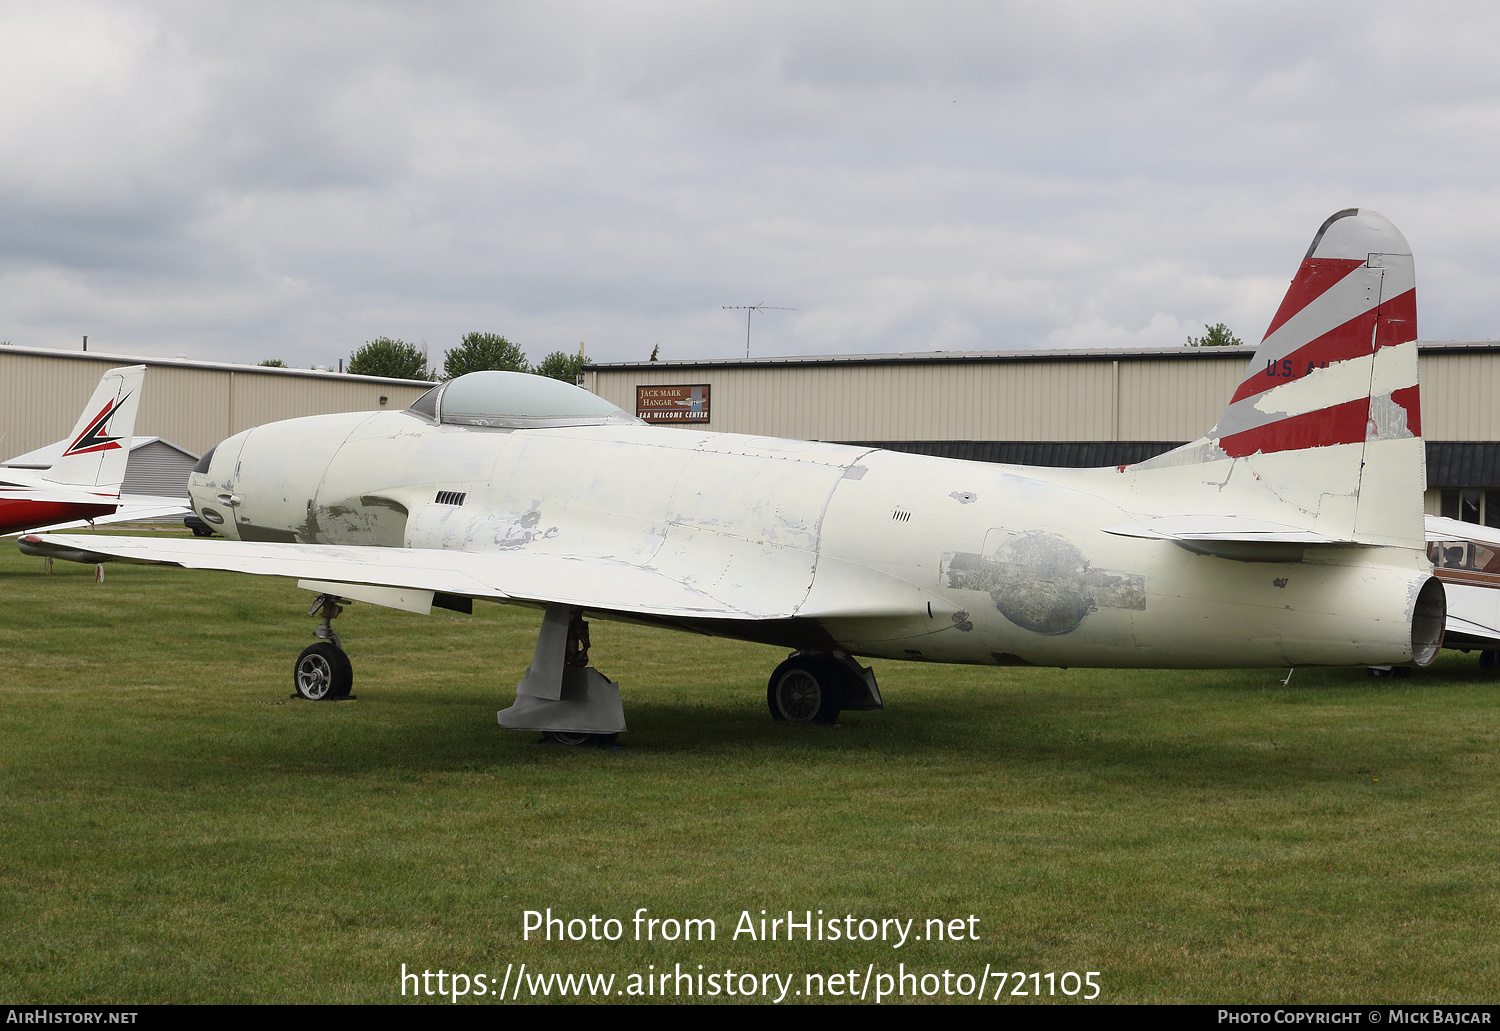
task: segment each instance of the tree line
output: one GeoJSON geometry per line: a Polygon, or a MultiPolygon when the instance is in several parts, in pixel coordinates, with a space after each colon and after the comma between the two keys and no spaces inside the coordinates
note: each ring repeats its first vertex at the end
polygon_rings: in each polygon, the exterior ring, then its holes
{"type": "MultiPolygon", "coordinates": [[[[584,357],[554,350],[535,365],[529,363],[526,355],[518,345],[499,334],[472,332],[465,335],[458,346],[446,352],[441,370],[428,367],[427,357],[418,346],[397,338],[379,337],[367,342],[352,353],[345,367],[346,373],[412,380],[450,380],[471,372],[493,370],[529,373],[575,384],[582,369],[584,357]]],[[[278,358],[261,362],[263,366],[286,367],[278,358]]]]}

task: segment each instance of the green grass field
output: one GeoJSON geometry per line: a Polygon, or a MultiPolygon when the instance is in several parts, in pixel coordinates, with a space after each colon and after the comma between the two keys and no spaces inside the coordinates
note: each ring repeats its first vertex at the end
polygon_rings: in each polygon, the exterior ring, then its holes
{"type": "Polygon", "coordinates": [[[682,968],[791,974],[882,971],[1100,971],[1101,1002],[1465,1002],[1500,998],[1498,683],[1470,657],[1447,652],[1438,667],[1401,680],[1370,680],[1363,670],[1285,671],[1141,672],[969,668],[878,662],[886,711],[849,714],[836,727],[775,725],[765,712],[765,680],[782,651],[595,621],[593,661],[623,686],[630,729],[617,749],[565,748],[495,725],[529,660],[539,612],[480,603],[472,617],[439,611],[427,618],[356,604],[336,624],[355,665],[357,701],[312,704],[289,699],[291,660],[310,639],[309,595],[286,581],[117,565],[96,585],[90,567],[58,563],[52,576],[5,541],[0,552],[0,1002],[401,1002],[400,967],[500,976],[524,961],[534,973],[617,973],[682,968]],[[978,941],[766,942],[730,938],[742,910],[879,918],[977,918],[978,941]],[[618,917],[627,931],[620,942],[522,942],[522,911],[547,908],[567,917],[618,917]],[[653,916],[716,919],[715,942],[634,942],[628,919],[642,906],[653,916]]]}

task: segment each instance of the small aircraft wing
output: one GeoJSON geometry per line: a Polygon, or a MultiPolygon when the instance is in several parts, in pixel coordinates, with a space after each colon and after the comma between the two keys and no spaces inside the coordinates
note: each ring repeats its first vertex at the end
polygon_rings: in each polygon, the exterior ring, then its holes
{"type": "Polygon", "coordinates": [[[40,487],[0,487],[0,498],[5,500],[14,499],[39,503],[62,504],[119,505],[119,496],[49,484],[40,487]]]}
{"type": "Polygon", "coordinates": [[[729,619],[764,619],[767,613],[748,614],[653,570],[607,559],[514,553],[482,553],[421,549],[93,535],[28,534],[18,541],[23,553],[83,562],[119,561],[278,576],[327,584],[342,583],[429,592],[473,598],[557,602],[581,608],[663,617],[709,617],[729,619]]]}
{"type": "Polygon", "coordinates": [[[124,494],[119,499],[119,504],[114,514],[96,517],[92,520],[75,520],[33,528],[31,532],[44,533],[102,525],[153,521],[184,517],[192,512],[185,498],[124,494]]]}
{"type": "Polygon", "coordinates": [[[1500,549],[1500,528],[1492,527],[1445,517],[1425,516],[1426,538],[1428,542],[1447,541],[1469,541],[1500,549]]]}

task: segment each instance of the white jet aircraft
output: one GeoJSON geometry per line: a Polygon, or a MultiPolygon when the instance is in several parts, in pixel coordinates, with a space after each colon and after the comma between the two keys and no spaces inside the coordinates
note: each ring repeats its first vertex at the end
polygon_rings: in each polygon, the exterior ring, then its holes
{"type": "Polygon", "coordinates": [[[308,699],[347,694],[353,672],[329,623],[348,599],[425,612],[436,606],[472,611],[472,599],[526,602],[546,609],[533,661],[500,725],[546,732],[563,741],[607,738],[626,728],[618,687],[588,665],[587,614],[779,645],[794,651],[770,676],[767,700],[774,719],[829,722],[842,710],[883,707],[875,676],[854,656],[987,665],[1222,668],[1431,663],[1442,642],[1446,601],[1424,550],[1413,259],[1403,235],[1377,212],[1348,208],[1322,224],[1231,404],[1207,437],[1141,464],[1101,469],[1032,468],[959,461],[840,445],[647,426],[587,391],[535,376],[481,371],[435,387],[404,411],[327,415],[270,424],[225,439],[190,479],[193,507],[229,541],[50,536],[24,538],[23,551],[94,561],[118,559],[292,577],[318,594],[319,640],[297,658],[293,682],[308,699]]]}
{"type": "Polygon", "coordinates": [[[106,370],[58,456],[46,470],[0,469],[0,535],[77,520],[92,521],[115,514],[122,503],[121,493],[146,366],[140,365],[106,370]]]}

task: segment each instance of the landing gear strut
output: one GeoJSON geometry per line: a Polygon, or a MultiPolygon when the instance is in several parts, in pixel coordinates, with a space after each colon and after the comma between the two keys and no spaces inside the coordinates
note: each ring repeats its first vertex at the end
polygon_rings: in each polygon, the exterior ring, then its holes
{"type": "Polygon", "coordinates": [[[336,632],[332,630],[331,621],[343,611],[340,598],[326,594],[319,594],[307,616],[321,616],[319,626],[312,631],[320,640],[304,649],[297,658],[293,673],[294,697],[315,701],[345,698],[349,696],[353,680],[352,666],[336,632]]]}
{"type": "Polygon", "coordinates": [[[618,686],[588,664],[589,632],[581,610],[560,604],[549,604],[546,609],[532,664],[517,688],[516,703],[496,714],[501,727],[542,731],[546,739],[563,744],[609,744],[626,728],[618,686]]]}

